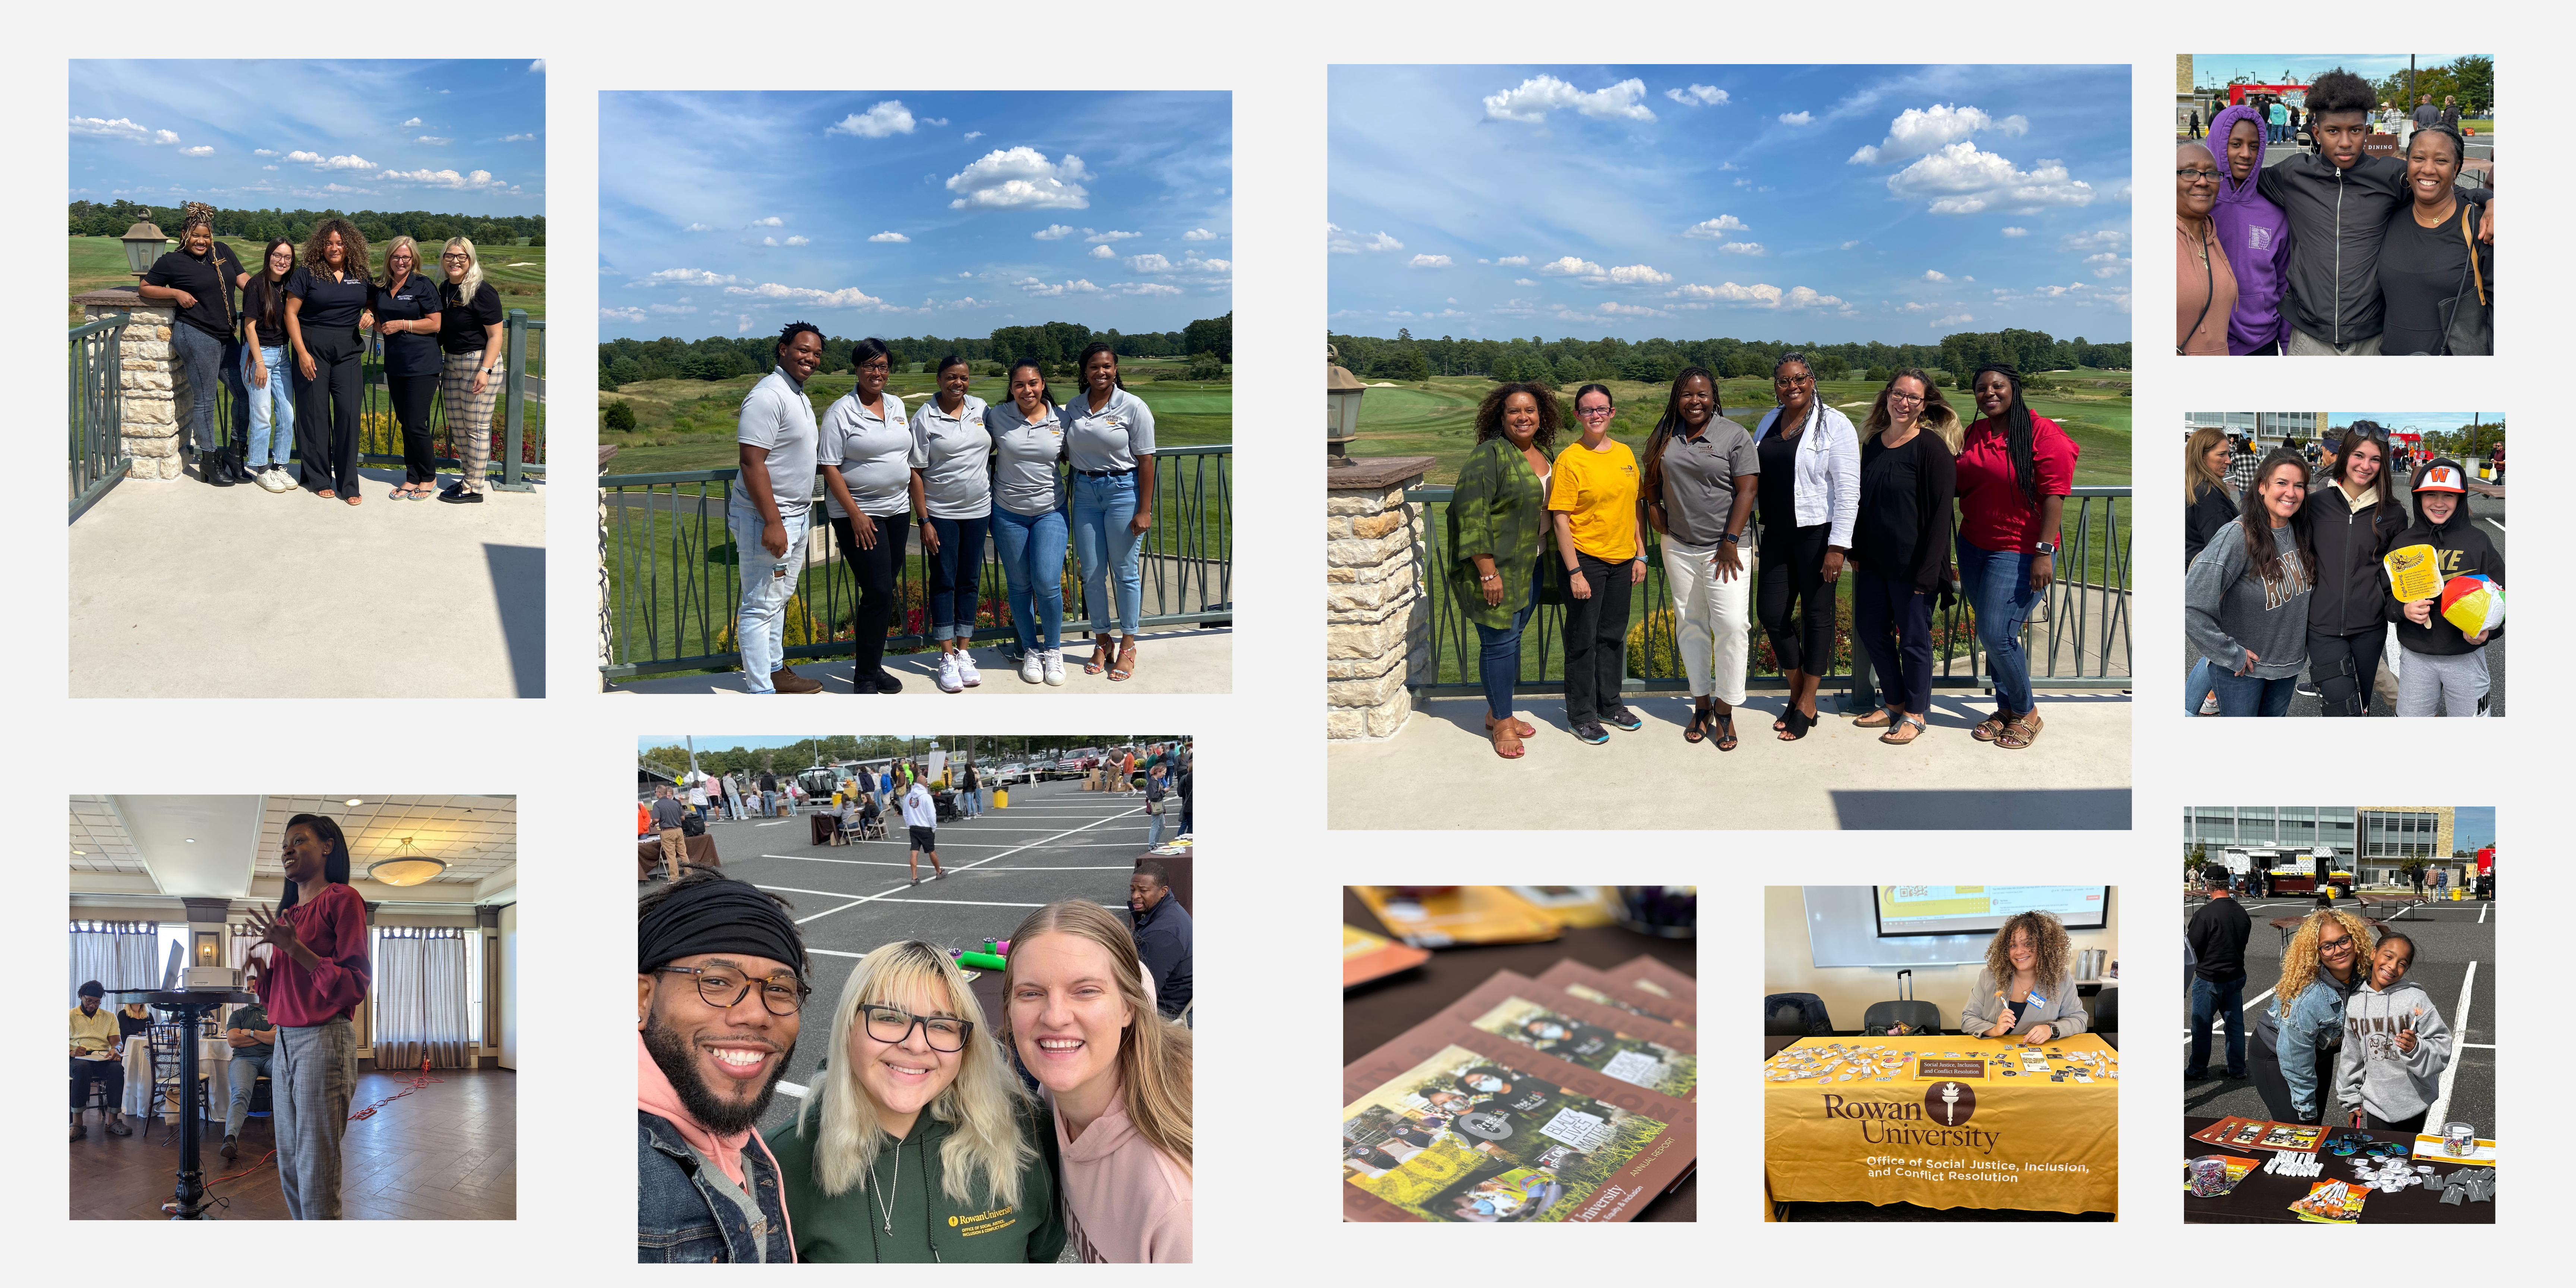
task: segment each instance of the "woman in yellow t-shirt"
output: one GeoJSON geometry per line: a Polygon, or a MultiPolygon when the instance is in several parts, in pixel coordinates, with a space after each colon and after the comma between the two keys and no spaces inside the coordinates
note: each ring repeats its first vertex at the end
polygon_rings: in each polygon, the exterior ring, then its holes
{"type": "Polygon", "coordinates": [[[1556,458],[1548,503],[1569,599],[1564,621],[1566,716],[1574,735],[1588,743],[1606,742],[1605,725],[1633,732],[1643,723],[1621,703],[1624,646],[1634,586],[1646,581],[1638,463],[1630,448],[1607,435],[1615,412],[1610,391],[1601,384],[1585,384],[1576,395],[1576,411],[1583,437],[1556,458]]]}

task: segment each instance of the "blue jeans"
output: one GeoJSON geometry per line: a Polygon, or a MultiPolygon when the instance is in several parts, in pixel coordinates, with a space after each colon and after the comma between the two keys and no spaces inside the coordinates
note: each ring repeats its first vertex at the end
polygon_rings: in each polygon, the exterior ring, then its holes
{"type": "Polygon", "coordinates": [[[2218,983],[2194,977],[2191,993],[2190,1048],[2185,1077],[2198,1078],[2206,1075],[2211,1046],[2213,1016],[2223,1014],[2226,1022],[2225,1058],[2228,1077],[2243,1077],[2246,1073],[2246,1034],[2243,1003],[2245,976],[2218,983]]]}
{"type": "Polygon", "coordinates": [[[1094,634],[1136,635],[1141,613],[1141,534],[1129,530],[1137,509],[1137,482],[1134,474],[1098,478],[1078,473],[1073,476],[1071,509],[1073,542],[1082,571],[1084,591],[1094,634]],[[1111,577],[1115,596],[1113,609],[1111,577]]]}
{"type": "Polygon", "coordinates": [[[1999,703],[2016,714],[2034,709],[2027,656],[2021,642],[2021,630],[2040,593],[2030,587],[2029,576],[2034,557],[2023,551],[1989,551],[1962,538],[1956,542],[1959,571],[1974,617],[1976,634],[1986,654],[1988,672],[1994,681],[1999,703]]]}
{"type": "MultiPolygon", "coordinates": [[[[782,515],[787,547],[783,556],[772,556],[761,542],[763,520],[747,503],[728,506],[728,524],[736,548],[741,580],[741,597],[737,621],[737,642],[747,691],[758,695],[775,693],[769,677],[784,665],[783,622],[786,601],[796,592],[805,558],[805,538],[809,515],[804,511],[782,515]]],[[[735,496],[747,498],[749,493],[737,491],[735,496]]]]}
{"type": "Polygon", "coordinates": [[[2212,675],[2213,668],[2206,658],[2196,658],[2187,675],[2184,697],[2184,710],[2186,715],[2195,717],[2199,714],[2202,698],[2213,690],[2212,675]]]}
{"type": "Polygon", "coordinates": [[[1497,723],[1513,717],[1513,696],[1519,670],[1522,632],[1538,604],[1545,566],[1543,561],[1534,566],[1528,601],[1507,626],[1499,628],[1476,624],[1480,642],[1479,669],[1490,715],[1497,723]]]}
{"type": "Polygon", "coordinates": [[[201,454],[218,451],[226,444],[218,435],[215,421],[226,342],[183,322],[172,323],[169,345],[173,361],[184,371],[191,394],[188,416],[189,440],[201,454]]]}
{"type": "Polygon", "coordinates": [[[230,396],[230,423],[218,427],[225,445],[229,446],[237,436],[246,436],[249,415],[246,379],[247,347],[237,330],[224,341],[219,377],[230,396]]]}
{"type": "Polygon", "coordinates": [[[1063,611],[1062,570],[1069,543],[1067,515],[1059,509],[1028,517],[997,506],[991,515],[994,544],[1007,576],[1009,606],[1018,643],[1023,652],[1060,648],[1063,611]]]}
{"type": "Polygon", "coordinates": [[[990,518],[948,519],[933,517],[931,522],[939,542],[939,549],[929,556],[928,614],[932,640],[971,640],[975,632],[980,596],[980,572],[990,518]]]}
{"type": "Polygon", "coordinates": [[[2217,694],[2221,716],[2240,717],[2281,717],[2286,715],[2294,695],[2297,680],[2295,676],[2269,679],[2248,675],[2240,676],[2221,670],[2214,664],[2208,669],[2211,683],[2217,694]]]}
{"type": "Polygon", "coordinates": [[[243,382],[250,420],[245,466],[255,472],[269,465],[287,466],[293,443],[294,399],[287,347],[261,347],[258,358],[265,368],[266,385],[252,389],[246,369],[249,359],[247,348],[235,378],[243,382]]]}
{"type": "Polygon", "coordinates": [[[230,1096],[224,1135],[228,1138],[237,1137],[248,1115],[255,1081],[260,1075],[268,1073],[273,1056],[249,1054],[247,1048],[237,1048],[232,1053],[229,1076],[230,1096]]]}

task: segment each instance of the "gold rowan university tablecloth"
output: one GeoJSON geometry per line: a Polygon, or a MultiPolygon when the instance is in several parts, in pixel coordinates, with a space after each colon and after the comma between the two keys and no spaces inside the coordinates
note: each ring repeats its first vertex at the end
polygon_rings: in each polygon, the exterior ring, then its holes
{"type": "Polygon", "coordinates": [[[2116,1212],[2118,1102],[2117,1053],[2089,1032],[2034,1047],[1968,1036],[1807,1038],[1793,1044],[1763,1066],[1768,1194],[1780,1201],[1910,1203],[1925,1206],[2116,1212]],[[1920,1078],[1917,1060],[1959,1059],[1982,1066],[1984,1077],[1920,1078]],[[2023,1059],[2027,1051],[2045,1056],[2046,1069],[2032,1073],[2023,1059]]]}

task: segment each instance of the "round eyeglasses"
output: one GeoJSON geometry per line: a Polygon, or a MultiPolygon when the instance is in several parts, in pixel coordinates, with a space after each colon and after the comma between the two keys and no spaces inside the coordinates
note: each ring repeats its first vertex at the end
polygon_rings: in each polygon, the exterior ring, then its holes
{"type": "Polygon", "coordinates": [[[780,975],[757,981],[750,980],[740,971],[723,967],[688,967],[666,966],[658,969],[659,973],[695,974],[698,994],[705,1003],[719,1010],[728,1010],[739,1004],[758,984],[764,1008],[774,1015],[783,1017],[797,1014],[808,989],[792,976],[780,975]]]}
{"type": "Polygon", "coordinates": [[[973,1026],[971,1022],[948,1017],[920,1017],[890,1006],[864,1004],[861,1008],[866,1034],[872,1040],[889,1045],[898,1045],[907,1040],[914,1027],[919,1027],[932,1051],[951,1053],[961,1050],[973,1026]]]}

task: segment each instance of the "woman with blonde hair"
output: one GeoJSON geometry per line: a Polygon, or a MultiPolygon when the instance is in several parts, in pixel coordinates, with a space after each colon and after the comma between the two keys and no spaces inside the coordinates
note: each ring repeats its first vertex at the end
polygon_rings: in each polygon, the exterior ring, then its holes
{"type": "Polygon", "coordinates": [[[1004,1049],[986,1030],[980,1006],[948,954],[917,940],[881,946],[853,967],[834,1011],[828,1053],[793,1121],[768,1132],[799,1262],[1054,1262],[1066,1243],[1055,1195],[1056,1139],[1046,1108],[1033,1102],[1010,1069],[1004,1049]]]}
{"type": "Polygon", "coordinates": [[[442,362],[438,339],[441,329],[441,297],[431,279],[419,272],[419,249],[412,236],[396,236],[387,247],[385,266],[375,292],[376,329],[382,340],[382,362],[392,409],[401,432],[406,482],[392,493],[393,499],[426,499],[436,487],[436,458],[429,421],[430,399],[438,389],[442,362]]]}
{"type": "Polygon", "coordinates": [[[2087,1017],[2077,996],[2071,967],[2072,947],[2062,923],[2051,913],[2033,910],[2015,914],[1999,929],[1986,950],[1986,959],[1963,1009],[1961,1032],[1992,1037],[2018,1035],[2025,1044],[2036,1045],[2084,1031],[2087,1017]]]}
{"type": "Polygon", "coordinates": [[[2328,907],[2309,914],[2284,948],[2282,966],[2272,1002],[2257,1018],[2248,1069],[2274,1121],[2320,1124],[2328,1097],[2322,1084],[2332,1073],[2343,1036],[2344,1001],[2365,981],[2359,965],[2374,953],[2377,935],[2368,922],[2356,913],[2328,907]]]}
{"type": "Polygon", "coordinates": [[[1052,1108],[1071,1241],[1085,1263],[1186,1263],[1192,1261],[1192,1035],[1188,1029],[1160,1017],[1128,928],[1095,902],[1065,901],[1043,907],[1024,920],[1012,936],[1003,984],[1010,1042],[1021,1062],[1039,1081],[1052,1108]]]}
{"type": "Polygon", "coordinates": [[[463,236],[449,238],[443,247],[439,347],[442,355],[441,396],[451,441],[461,463],[459,480],[437,496],[447,503],[480,503],[489,489],[485,480],[490,450],[490,417],[505,365],[502,338],[504,313],[496,291],[484,281],[475,244],[463,236]]]}

